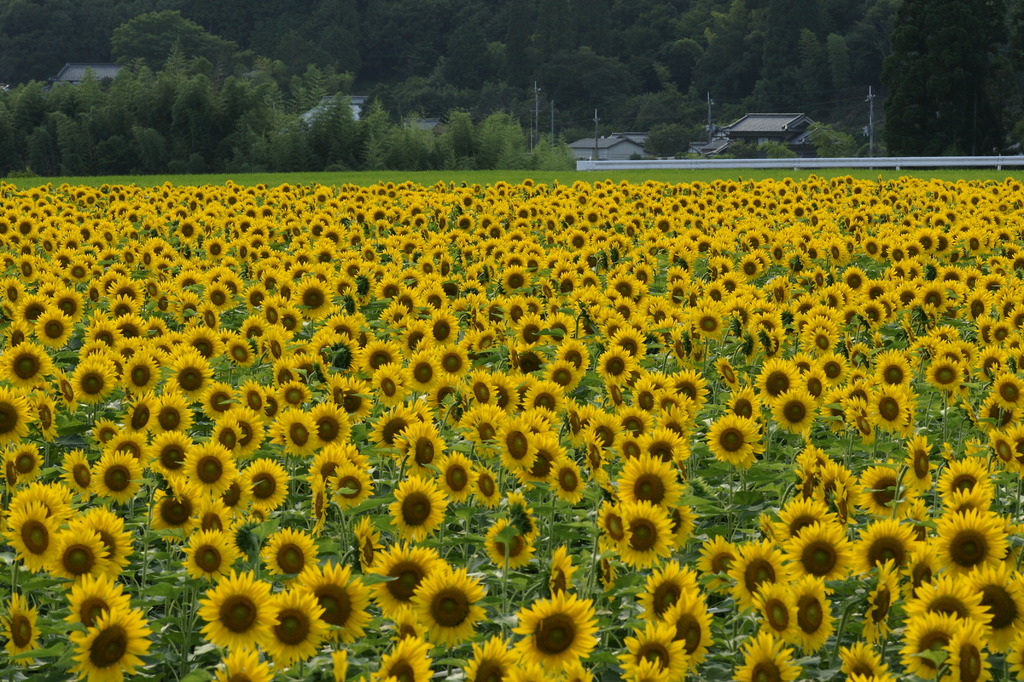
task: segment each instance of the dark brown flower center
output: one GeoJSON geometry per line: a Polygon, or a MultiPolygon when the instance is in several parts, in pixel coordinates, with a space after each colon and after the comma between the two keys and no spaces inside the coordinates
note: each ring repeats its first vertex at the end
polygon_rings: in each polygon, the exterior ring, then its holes
{"type": "Polygon", "coordinates": [[[545,655],[559,655],[572,645],[576,636],[576,625],[568,615],[556,613],[541,620],[534,634],[536,648],[545,655]]]}
{"type": "Polygon", "coordinates": [[[352,604],[347,592],[343,587],[333,584],[325,584],[316,588],[314,592],[320,606],[325,610],[322,618],[327,624],[344,627],[352,612],[352,604]]]}
{"type": "Polygon", "coordinates": [[[255,623],[258,616],[258,610],[256,605],[248,596],[239,594],[231,596],[224,600],[219,610],[220,621],[227,629],[234,633],[246,633],[255,623]]]}
{"type": "Polygon", "coordinates": [[[299,609],[283,609],[278,614],[278,624],[274,626],[275,637],[281,642],[290,646],[295,646],[307,640],[310,632],[310,621],[308,616],[299,609]]]}
{"type": "Polygon", "coordinates": [[[89,647],[89,660],[96,668],[104,669],[116,664],[124,657],[128,647],[128,635],[120,625],[110,625],[98,634],[89,647]]]}
{"type": "Polygon", "coordinates": [[[470,612],[470,604],[465,593],[453,586],[440,591],[433,598],[430,605],[431,616],[441,627],[456,627],[465,621],[470,612]]]}

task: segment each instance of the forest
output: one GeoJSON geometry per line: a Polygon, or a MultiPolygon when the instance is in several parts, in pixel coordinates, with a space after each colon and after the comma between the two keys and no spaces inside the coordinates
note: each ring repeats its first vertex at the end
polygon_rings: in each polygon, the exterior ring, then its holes
{"type": "Polygon", "coordinates": [[[614,131],[649,132],[649,151],[665,157],[684,153],[690,143],[752,111],[804,112],[850,142],[844,153],[865,154],[869,104],[874,104],[883,150],[902,153],[1008,153],[1024,138],[1020,86],[1024,65],[1024,0],[423,0],[223,0],[0,0],[0,173],[75,174],[319,169],[548,167],[567,163],[566,141],[614,131]],[[118,63],[124,67],[117,78],[75,86],[51,85],[48,81],[68,62],[118,63]],[[307,122],[300,117],[330,94],[367,96],[368,105],[357,122],[340,105],[307,122]],[[426,117],[444,123],[432,133],[413,123],[426,117]],[[867,102],[869,86],[878,100],[867,102]]]}

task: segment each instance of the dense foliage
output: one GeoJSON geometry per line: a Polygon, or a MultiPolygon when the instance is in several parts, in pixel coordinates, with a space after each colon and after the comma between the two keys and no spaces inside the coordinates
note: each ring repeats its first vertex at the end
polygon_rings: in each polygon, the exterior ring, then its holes
{"type": "MultiPolygon", "coordinates": [[[[304,3],[177,0],[0,0],[0,81],[16,86],[53,77],[65,62],[119,62],[161,73],[173,52],[189,58],[209,81],[193,80],[191,101],[210,108],[207,135],[234,121],[214,105],[244,90],[259,101],[273,82],[283,99],[269,109],[256,107],[249,116],[266,120],[269,113],[302,111],[312,92],[361,94],[381,102],[393,123],[412,117],[442,117],[464,109],[477,124],[497,111],[513,116],[526,132],[526,149],[541,138],[575,139],[593,134],[596,109],[600,131],[650,131],[654,153],[672,156],[707,134],[709,100],[712,125],[726,125],[748,111],[799,111],[865,143],[861,133],[868,120],[867,89],[893,97],[885,111],[896,127],[884,141],[901,154],[924,150],[988,153],[1020,139],[1022,130],[1008,135],[1020,118],[1021,0],[986,0],[984,12],[965,0],[926,4],[896,0],[487,0],[310,0],[304,3]],[[944,124],[914,131],[905,118],[935,119],[941,114],[944,124]],[[899,6],[909,18],[918,3],[925,7],[921,21],[895,21],[899,6]],[[882,68],[896,50],[883,85],[882,68]],[[931,43],[923,48],[913,43],[917,35],[931,43]]],[[[274,160],[236,139],[201,149],[205,164],[175,151],[194,142],[165,138],[172,161],[212,168],[289,168],[296,160],[274,160]]],[[[33,136],[43,121],[18,118],[7,101],[0,128],[15,128],[15,136],[33,136]]],[[[103,168],[144,168],[147,164],[104,155],[103,168]]],[[[352,160],[364,152],[358,144],[344,154],[348,168],[375,165],[352,160]]],[[[257,135],[278,136],[285,125],[255,126],[257,135]]],[[[328,167],[340,161],[308,158],[304,168],[328,167]]],[[[19,162],[30,166],[25,147],[18,147],[19,162]]],[[[222,133],[245,137],[247,127],[222,133]]],[[[48,123],[53,138],[61,122],[48,123]]],[[[114,136],[93,138],[97,146],[114,136]]],[[[443,167],[436,161],[416,166],[443,167]]],[[[116,133],[126,139],[128,127],[116,133]]]]}
{"type": "Polygon", "coordinates": [[[567,148],[540,144],[531,150],[519,121],[499,111],[476,124],[466,112],[452,111],[437,131],[423,129],[410,120],[394,122],[379,105],[371,105],[356,122],[345,97],[321,104],[329,78],[313,68],[290,82],[290,91],[283,91],[266,71],[256,71],[244,76],[230,76],[220,82],[197,70],[196,60],[185,60],[179,52],[159,73],[137,64],[122,71],[110,84],[89,80],[80,86],[61,84],[47,90],[38,82],[22,86],[0,98],[0,173],[30,171],[41,176],[115,174],[401,169],[406,170],[522,168],[552,169],[572,167],[567,148]],[[305,120],[300,112],[309,106],[315,110],[305,120]]]}

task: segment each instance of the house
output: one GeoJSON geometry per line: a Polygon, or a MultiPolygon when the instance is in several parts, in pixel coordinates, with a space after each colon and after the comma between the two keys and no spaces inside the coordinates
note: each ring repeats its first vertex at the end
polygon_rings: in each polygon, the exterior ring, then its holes
{"type": "Polygon", "coordinates": [[[644,147],[647,137],[647,133],[623,132],[597,138],[584,138],[568,144],[578,160],[625,160],[633,158],[647,158],[651,156],[645,152],[644,147]]]}
{"type": "Polygon", "coordinates": [[[350,96],[337,94],[322,97],[320,102],[315,106],[301,115],[301,119],[307,124],[312,123],[315,118],[325,111],[331,106],[340,98],[346,98],[354,121],[360,120],[361,111],[368,98],[365,96],[350,96]]]}
{"type": "Polygon", "coordinates": [[[815,122],[803,113],[748,113],[732,124],[719,128],[708,142],[692,143],[689,152],[710,156],[720,154],[726,151],[730,145],[742,142],[754,147],[767,142],[771,142],[784,145],[801,157],[815,157],[815,150],[809,139],[809,126],[815,122]]]}
{"type": "Polygon", "coordinates": [[[116,64],[106,63],[66,63],[57,74],[49,79],[49,84],[64,83],[78,86],[86,77],[91,71],[93,78],[100,81],[116,77],[122,67],[116,64]]]}

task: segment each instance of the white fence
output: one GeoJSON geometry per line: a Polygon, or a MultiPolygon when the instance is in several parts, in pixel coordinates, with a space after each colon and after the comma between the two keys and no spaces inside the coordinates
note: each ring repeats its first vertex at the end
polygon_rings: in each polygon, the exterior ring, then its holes
{"type": "Polygon", "coordinates": [[[839,168],[893,169],[898,170],[906,168],[985,168],[1024,167],[1024,155],[1008,156],[874,157],[869,158],[851,157],[824,158],[760,159],[678,159],[577,161],[577,171],[622,170],[658,170],[671,169],[694,170],[729,169],[789,169],[793,170],[839,168]]]}

